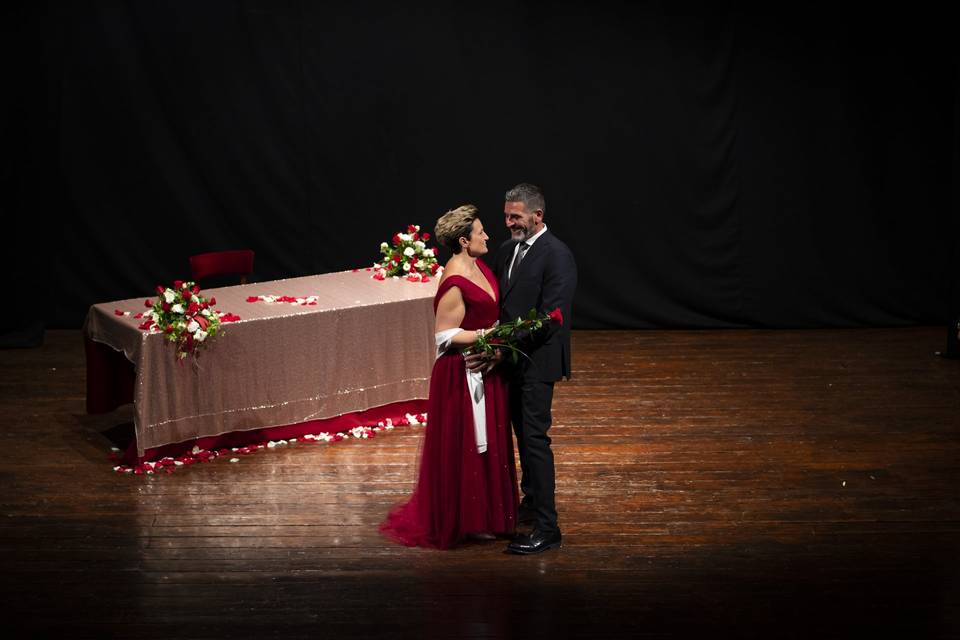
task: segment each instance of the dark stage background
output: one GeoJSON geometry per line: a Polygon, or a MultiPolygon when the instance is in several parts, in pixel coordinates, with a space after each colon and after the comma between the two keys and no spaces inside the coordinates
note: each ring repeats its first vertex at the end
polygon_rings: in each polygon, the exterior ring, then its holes
{"type": "Polygon", "coordinates": [[[90,303],[149,295],[156,284],[187,276],[189,254],[245,246],[257,251],[255,279],[263,280],[366,266],[377,257],[379,243],[410,222],[431,228],[439,214],[462,203],[475,203],[496,240],[503,240],[502,192],[519,181],[537,182],[547,191],[547,225],[575,251],[581,273],[574,314],[576,328],[873,326],[944,322],[957,310],[958,74],[953,23],[924,9],[863,13],[805,4],[765,14],[724,2],[707,9],[687,3],[447,3],[428,8],[391,4],[251,1],[30,3],[6,11],[3,185],[5,286],[3,330],[41,322],[51,327],[79,327],[90,303]]]}

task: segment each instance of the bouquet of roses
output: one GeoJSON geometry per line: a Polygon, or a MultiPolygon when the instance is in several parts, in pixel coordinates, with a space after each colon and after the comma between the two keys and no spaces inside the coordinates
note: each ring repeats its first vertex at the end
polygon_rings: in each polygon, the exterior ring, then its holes
{"type": "Polygon", "coordinates": [[[165,339],[176,345],[177,358],[182,359],[189,354],[196,356],[200,347],[211,339],[222,334],[220,315],[212,308],[216,303],[215,297],[208,300],[200,294],[200,287],[193,282],[176,280],[172,287],[157,286],[157,301],[146,300],[144,305],[152,309],[144,315],[148,318],[139,328],[160,331],[165,334],[165,339]]]}
{"type": "Polygon", "coordinates": [[[395,233],[392,239],[392,246],[385,242],[381,242],[380,249],[382,260],[373,265],[374,270],[373,279],[384,280],[388,277],[402,277],[415,282],[428,282],[430,277],[436,274],[441,268],[436,259],[435,249],[427,248],[426,243],[430,238],[430,233],[420,234],[420,225],[408,225],[406,233],[395,233]]]}
{"type": "Polygon", "coordinates": [[[492,356],[499,349],[504,349],[509,352],[512,361],[516,363],[521,355],[529,359],[526,353],[519,349],[516,345],[526,337],[550,324],[563,325],[563,316],[561,310],[557,308],[548,313],[538,313],[536,309],[532,308],[526,317],[499,324],[482,335],[478,339],[465,353],[484,353],[492,356]]]}

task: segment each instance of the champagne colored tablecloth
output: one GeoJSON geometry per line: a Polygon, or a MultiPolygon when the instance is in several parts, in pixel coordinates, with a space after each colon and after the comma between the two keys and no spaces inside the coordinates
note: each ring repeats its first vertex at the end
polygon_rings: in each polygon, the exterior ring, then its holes
{"type": "Polygon", "coordinates": [[[371,280],[369,271],[358,270],[205,290],[203,296],[217,298],[216,310],[240,315],[241,321],[222,324],[225,333],[203,348],[198,359],[176,360],[173,345],[160,334],[137,329],[142,320],[116,315],[115,310],[145,312],[144,298],[97,304],[90,308],[84,326],[85,337],[123,352],[136,369],[133,397],[138,455],[156,447],[205,437],[333,417],[391,403],[426,398],[434,355],[434,326],[432,302],[437,282],[419,283],[390,279],[383,281],[371,280]],[[246,302],[249,295],[318,296],[315,306],[302,306],[285,303],[246,302]]]}

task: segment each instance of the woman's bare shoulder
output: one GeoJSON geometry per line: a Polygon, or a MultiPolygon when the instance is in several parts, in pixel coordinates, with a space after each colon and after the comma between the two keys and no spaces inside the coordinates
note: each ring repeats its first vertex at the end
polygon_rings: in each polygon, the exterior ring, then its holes
{"type": "Polygon", "coordinates": [[[438,284],[441,285],[448,279],[454,276],[467,277],[464,272],[460,264],[456,263],[448,263],[444,268],[441,278],[438,284]]]}

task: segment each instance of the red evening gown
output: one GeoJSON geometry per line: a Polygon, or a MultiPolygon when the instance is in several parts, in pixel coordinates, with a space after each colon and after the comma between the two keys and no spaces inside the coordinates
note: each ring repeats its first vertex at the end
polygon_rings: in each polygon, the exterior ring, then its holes
{"type": "MultiPolygon", "coordinates": [[[[496,369],[484,376],[487,441],[487,451],[478,454],[474,429],[474,422],[463,357],[455,348],[436,359],[431,376],[428,405],[428,421],[425,432],[416,486],[410,499],[392,510],[379,528],[385,535],[405,545],[447,549],[473,534],[506,534],[514,532],[518,497],[506,382],[496,369]]],[[[465,277],[455,275],[447,277],[441,284],[434,299],[434,311],[441,298],[450,287],[459,287],[467,309],[460,327],[465,330],[488,328],[499,318],[497,278],[484,263],[478,259],[477,263],[494,290],[495,298],[465,277]]]]}

